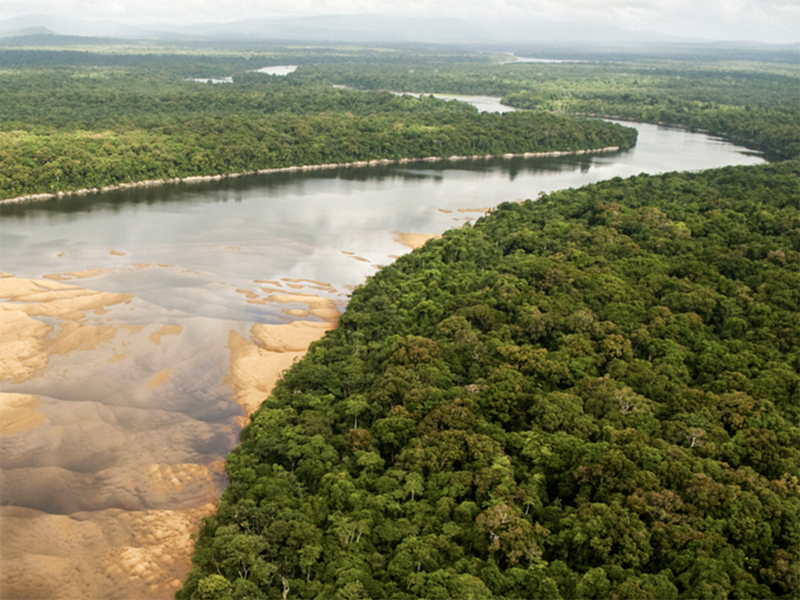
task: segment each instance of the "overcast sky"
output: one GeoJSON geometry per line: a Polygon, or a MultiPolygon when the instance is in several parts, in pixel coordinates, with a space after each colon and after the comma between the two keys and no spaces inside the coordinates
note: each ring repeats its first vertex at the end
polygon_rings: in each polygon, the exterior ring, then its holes
{"type": "Polygon", "coordinates": [[[3,19],[36,13],[80,18],[111,19],[130,24],[145,24],[159,21],[172,23],[227,22],[242,19],[288,16],[334,14],[401,14],[411,16],[454,17],[480,21],[510,16],[516,21],[541,20],[572,21],[577,20],[611,24],[634,31],[651,31],[679,36],[715,40],[742,40],[781,43],[800,42],[800,0],[437,0],[266,0],[0,0],[0,14],[3,19]]]}

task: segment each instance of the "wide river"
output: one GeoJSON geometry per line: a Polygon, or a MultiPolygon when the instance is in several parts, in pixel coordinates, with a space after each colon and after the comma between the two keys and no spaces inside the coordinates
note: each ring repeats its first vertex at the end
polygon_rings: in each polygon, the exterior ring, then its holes
{"type": "Polygon", "coordinates": [[[190,534],[225,486],[222,464],[248,414],[265,396],[280,373],[335,322],[351,291],[382,266],[434,234],[463,225],[499,203],[537,197],[539,193],[621,176],[764,162],[760,156],[715,137],[638,123],[639,141],[631,151],[576,157],[426,163],[241,177],[212,183],[169,185],[0,208],[0,378],[1,471],[0,488],[0,596],[4,598],[171,598],[190,565],[190,534]]]}

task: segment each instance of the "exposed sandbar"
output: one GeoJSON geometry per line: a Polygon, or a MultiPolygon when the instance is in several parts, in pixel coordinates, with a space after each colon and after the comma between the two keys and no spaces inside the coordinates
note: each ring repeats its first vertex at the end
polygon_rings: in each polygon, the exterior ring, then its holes
{"type": "Polygon", "coordinates": [[[190,536],[197,531],[197,525],[202,517],[212,513],[215,505],[209,504],[190,510],[168,510],[128,511],[112,509],[63,515],[53,515],[22,507],[4,506],[0,509],[0,526],[4,534],[0,540],[0,558],[4,567],[0,572],[0,598],[57,598],[65,600],[81,600],[88,598],[172,599],[191,567],[192,541],[190,536]]]}
{"type": "Polygon", "coordinates": [[[438,234],[420,233],[411,233],[394,231],[392,233],[395,241],[409,248],[414,249],[422,247],[429,239],[436,239],[442,236],[438,234]]]}
{"type": "MultiPolygon", "coordinates": [[[[317,286],[325,288],[330,288],[333,286],[327,282],[322,282],[314,280],[308,279],[281,278],[281,282],[282,281],[293,283],[309,283],[314,285],[312,286],[317,286]]],[[[305,287],[311,287],[310,285],[305,287]]]]}
{"type": "Polygon", "coordinates": [[[161,327],[161,329],[152,333],[149,337],[152,343],[157,346],[161,344],[161,338],[167,336],[171,336],[180,335],[183,331],[183,326],[177,325],[165,325],[161,327]]]}
{"type": "Polygon", "coordinates": [[[89,350],[104,342],[114,339],[116,328],[108,326],[89,326],[85,322],[87,312],[104,313],[107,307],[131,301],[132,295],[101,292],[48,280],[32,280],[6,277],[0,279],[0,297],[6,300],[0,304],[0,381],[11,381],[21,383],[41,373],[46,367],[51,353],[64,355],[76,350],[89,350]],[[40,320],[44,317],[57,318],[60,322],[56,337],[50,335],[54,330],[53,326],[40,320]]]}
{"type": "MultiPolygon", "coordinates": [[[[324,336],[327,331],[335,328],[335,323],[321,322],[295,321],[284,325],[256,324],[250,329],[251,339],[247,340],[233,330],[229,333],[230,371],[226,381],[234,391],[233,400],[242,407],[247,415],[252,414],[269,395],[284,371],[305,354],[310,344],[324,336]]],[[[249,421],[248,417],[240,418],[240,424],[244,425],[249,421]]]]}
{"type": "Polygon", "coordinates": [[[15,435],[33,428],[42,423],[46,418],[44,414],[36,410],[41,403],[35,396],[23,394],[0,393],[0,435],[15,435]]]}
{"type": "Polygon", "coordinates": [[[170,374],[169,369],[163,369],[150,378],[147,384],[147,389],[152,390],[156,389],[170,382],[170,374]]]}

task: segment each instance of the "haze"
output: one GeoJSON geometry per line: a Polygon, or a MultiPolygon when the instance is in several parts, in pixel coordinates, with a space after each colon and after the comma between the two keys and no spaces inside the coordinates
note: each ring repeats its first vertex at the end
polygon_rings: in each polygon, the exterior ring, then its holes
{"type": "MultiPolygon", "coordinates": [[[[42,26],[41,22],[19,19],[33,15],[50,18],[113,21],[128,26],[145,27],[165,31],[181,27],[229,23],[242,20],[340,15],[355,16],[382,16],[459,19],[467,26],[483,28],[495,38],[494,33],[513,23],[518,36],[527,28],[533,37],[543,32],[555,30],[558,35],[569,38],[571,29],[580,39],[593,30],[602,39],[600,32],[621,30],[631,34],[629,41],[741,41],[769,43],[795,43],[800,41],[800,4],[794,0],[707,0],[702,3],[680,0],[496,0],[490,3],[473,0],[410,0],[400,3],[393,0],[295,0],[292,4],[281,0],[176,0],[166,3],[161,0],[0,0],[1,28],[5,35],[23,27],[42,26]]],[[[102,29],[98,35],[114,35],[102,29]]]]}

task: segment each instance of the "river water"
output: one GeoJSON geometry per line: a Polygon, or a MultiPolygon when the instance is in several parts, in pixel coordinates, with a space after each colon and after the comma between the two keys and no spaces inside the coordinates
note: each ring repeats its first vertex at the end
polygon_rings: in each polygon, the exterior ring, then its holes
{"type": "Polygon", "coordinates": [[[190,534],[225,486],[222,464],[249,412],[263,399],[280,372],[301,356],[308,344],[334,325],[354,286],[427,237],[472,220],[500,202],[536,198],[539,193],[628,175],[764,162],[760,156],[720,139],[676,129],[638,124],[639,142],[631,151],[571,157],[424,163],[239,177],[218,182],[170,185],[0,208],[0,320],[0,410],[2,465],[0,472],[0,598],[169,598],[190,566],[190,534]]]}

